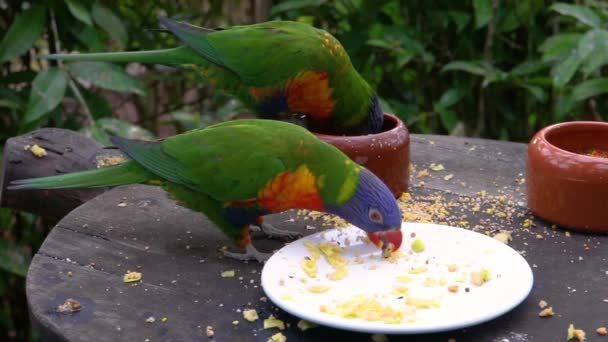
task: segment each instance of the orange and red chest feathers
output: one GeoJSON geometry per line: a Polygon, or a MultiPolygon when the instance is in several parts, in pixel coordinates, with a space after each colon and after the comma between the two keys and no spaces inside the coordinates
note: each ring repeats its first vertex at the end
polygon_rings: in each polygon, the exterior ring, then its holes
{"type": "Polygon", "coordinates": [[[279,174],[268,182],[258,193],[258,204],[264,209],[270,212],[279,212],[294,208],[298,208],[316,210],[323,210],[323,201],[319,194],[317,186],[317,179],[313,173],[304,165],[292,172],[285,171],[279,174]]]}
{"type": "Polygon", "coordinates": [[[316,120],[327,120],[331,117],[335,103],[332,98],[332,89],[329,85],[328,73],[316,71],[306,70],[300,72],[282,85],[276,87],[250,88],[250,93],[260,111],[265,114],[271,116],[277,116],[283,113],[300,113],[305,114],[316,120]]]}

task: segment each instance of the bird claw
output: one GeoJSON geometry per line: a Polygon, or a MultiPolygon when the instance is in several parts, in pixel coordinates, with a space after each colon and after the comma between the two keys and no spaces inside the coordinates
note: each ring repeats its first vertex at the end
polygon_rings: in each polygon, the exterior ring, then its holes
{"type": "Polygon", "coordinates": [[[261,263],[265,263],[270,257],[273,253],[266,253],[258,251],[250,242],[245,248],[245,252],[243,253],[236,252],[232,252],[225,250],[221,251],[225,257],[241,261],[250,261],[255,260],[261,263]]]}
{"type": "Polygon", "coordinates": [[[250,225],[250,231],[260,231],[265,234],[269,238],[278,239],[282,240],[289,241],[295,240],[300,238],[304,235],[298,232],[279,229],[270,224],[264,223],[257,225],[250,225]]]}

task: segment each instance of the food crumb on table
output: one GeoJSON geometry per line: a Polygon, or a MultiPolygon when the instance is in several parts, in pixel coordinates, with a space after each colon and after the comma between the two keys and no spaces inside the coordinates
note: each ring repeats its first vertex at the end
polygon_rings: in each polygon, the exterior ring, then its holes
{"type": "Polygon", "coordinates": [[[552,307],[547,307],[543,309],[539,312],[539,317],[549,317],[554,316],[554,312],[552,307]]]}
{"type": "Polygon", "coordinates": [[[250,322],[253,322],[259,319],[259,317],[257,311],[254,309],[247,309],[243,310],[243,315],[244,319],[250,322]]]}
{"type": "Polygon", "coordinates": [[[284,335],[280,332],[279,332],[269,337],[268,342],[286,342],[287,340],[286,336],[284,335]]]}
{"type": "Polygon", "coordinates": [[[608,334],[608,329],[605,327],[600,327],[596,329],[596,333],[601,336],[607,336],[608,334]]]}
{"type": "Polygon", "coordinates": [[[127,272],[123,277],[123,282],[127,283],[131,282],[135,282],[141,280],[142,278],[142,273],[140,272],[138,272],[127,270],[127,272]]]}
{"type": "Polygon", "coordinates": [[[35,156],[39,158],[41,158],[47,155],[47,153],[45,149],[36,144],[32,145],[34,146],[27,145],[23,148],[26,150],[30,150],[31,153],[35,156]]]}
{"type": "Polygon", "coordinates": [[[573,324],[570,324],[568,328],[567,335],[567,339],[570,340],[575,339],[579,341],[580,342],[584,342],[586,339],[586,333],[581,329],[576,329],[573,324]]]}
{"type": "Polygon", "coordinates": [[[285,328],[285,323],[281,320],[276,318],[272,315],[271,315],[266,319],[264,320],[263,325],[264,329],[268,329],[277,328],[280,330],[284,330],[285,328]]]}
{"type": "Polygon", "coordinates": [[[207,337],[212,338],[214,335],[214,331],[212,326],[207,326],[205,332],[207,337]]]}
{"type": "Polygon", "coordinates": [[[224,278],[231,278],[235,277],[235,270],[227,270],[222,272],[221,273],[221,277],[224,278]]]}

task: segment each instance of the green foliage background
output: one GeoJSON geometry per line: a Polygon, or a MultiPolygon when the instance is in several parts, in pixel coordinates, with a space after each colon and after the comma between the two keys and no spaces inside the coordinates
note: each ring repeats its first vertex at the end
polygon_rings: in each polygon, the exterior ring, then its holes
{"type": "MultiPolygon", "coordinates": [[[[600,0],[579,0],[572,2],[532,0],[434,0],[420,1],[354,0],[226,1],[116,0],[112,1],[64,0],[34,1],[0,0],[0,148],[8,138],[42,126],[62,127],[79,130],[105,144],[109,133],[144,138],[167,135],[233,118],[246,111],[238,101],[197,80],[194,75],[161,66],[122,65],[96,62],[57,63],[37,59],[34,55],[62,51],[90,52],[153,49],[177,46],[175,38],[158,30],[156,15],[162,14],[203,26],[213,27],[278,19],[299,20],[327,29],[342,42],[357,68],[378,91],[386,110],[400,116],[412,132],[463,135],[525,142],[540,128],[555,122],[571,120],[602,120],[608,118],[608,82],[606,66],[608,62],[608,3],[600,0]]],[[[0,208],[0,341],[37,339],[29,327],[24,292],[24,278],[29,260],[53,224],[28,213],[20,213],[0,208]]]]}

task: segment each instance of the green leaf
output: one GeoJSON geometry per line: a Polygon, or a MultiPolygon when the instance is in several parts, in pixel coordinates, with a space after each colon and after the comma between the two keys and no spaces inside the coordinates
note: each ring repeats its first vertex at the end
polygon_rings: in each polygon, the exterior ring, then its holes
{"type": "Polygon", "coordinates": [[[478,64],[480,63],[461,61],[455,61],[447,64],[442,68],[442,72],[449,71],[453,71],[455,70],[460,71],[464,71],[476,75],[483,76],[487,76],[487,70],[478,64]]]}
{"type": "Polygon", "coordinates": [[[523,84],[519,84],[519,86],[527,90],[528,90],[529,93],[533,95],[536,100],[541,103],[546,103],[547,99],[547,95],[545,91],[541,87],[522,83],[523,84]]]}
{"type": "Polygon", "coordinates": [[[123,48],[127,45],[128,41],[127,31],[124,26],[119,17],[114,14],[111,10],[103,6],[97,1],[93,6],[92,11],[92,15],[94,22],[110,34],[111,37],[123,48]]]}
{"type": "Polygon", "coordinates": [[[10,60],[26,52],[32,47],[36,40],[42,33],[46,22],[45,7],[39,5],[35,5],[18,16],[16,18],[4,36],[2,42],[0,42],[0,64],[10,60]]]}
{"type": "Polygon", "coordinates": [[[23,108],[19,103],[10,99],[0,99],[0,107],[2,107],[17,110],[22,110],[23,108]]]}
{"type": "Polygon", "coordinates": [[[549,63],[543,61],[537,60],[529,60],[531,61],[526,61],[517,65],[510,70],[509,73],[510,76],[524,76],[532,74],[545,69],[549,67],[549,63]]]}
{"type": "Polygon", "coordinates": [[[88,81],[97,86],[102,88],[122,92],[135,93],[141,95],[145,95],[146,91],[143,84],[140,81],[126,73],[123,68],[115,64],[104,62],[90,62],[77,62],[69,63],[68,66],[69,71],[75,76],[88,81]]]}
{"type": "Polygon", "coordinates": [[[473,4],[475,15],[475,28],[478,29],[482,27],[486,26],[492,17],[492,11],[493,13],[492,4],[492,0],[473,0],[473,4]]]}
{"type": "Polygon", "coordinates": [[[270,15],[275,16],[280,13],[288,11],[300,9],[310,7],[317,7],[323,4],[327,0],[293,0],[289,1],[283,1],[272,7],[270,15]]]}
{"type": "Polygon", "coordinates": [[[454,128],[455,128],[459,121],[456,112],[439,105],[434,107],[434,111],[438,113],[439,113],[440,119],[443,125],[446,129],[448,132],[452,132],[454,128]]]}
{"type": "Polygon", "coordinates": [[[576,33],[569,33],[565,34],[560,34],[552,36],[544,41],[540,46],[538,50],[543,53],[542,61],[551,61],[558,60],[562,59],[571,54],[572,50],[575,49],[578,44],[580,39],[582,38],[582,34],[576,33]]]}
{"type": "Polygon", "coordinates": [[[598,70],[599,68],[608,63],[608,31],[604,30],[589,30],[579,42],[579,54],[584,55],[585,61],[582,67],[583,72],[588,75],[598,70]]]}
{"type": "Polygon", "coordinates": [[[32,86],[26,113],[23,120],[26,124],[34,121],[38,119],[55,108],[62,100],[64,96],[67,83],[67,74],[61,69],[53,67],[38,74],[34,80],[32,86]]]}
{"type": "Polygon", "coordinates": [[[103,118],[98,120],[90,127],[83,129],[84,132],[100,143],[107,146],[112,144],[109,140],[109,135],[116,135],[131,139],[152,140],[157,138],[151,132],[139,126],[114,118],[103,118]]]}
{"type": "Polygon", "coordinates": [[[571,94],[572,98],[576,101],[581,101],[591,97],[599,95],[608,92],[608,78],[599,78],[597,79],[589,80],[579,84],[574,87],[571,94]]]}
{"type": "Polygon", "coordinates": [[[601,20],[599,16],[590,8],[586,6],[569,4],[563,3],[555,3],[549,8],[563,15],[570,16],[576,18],[580,22],[586,25],[590,26],[594,28],[599,28],[601,25],[601,20]]]}
{"type": "MultiPolygon", "coordinates": [[[[91,113],[94,119],[99,119],[105,117],[112,117],[113,113],[112,107],[108,101],[100,94],[95,93],[83,87],[81,87],[76,84],[84,100],[88,106],[91,113]]],[[[77,97],[74,93],[74,97],[77,98],[77,97]]]]}
{"type": "Polygon", "coordinates": [[[560,97],[555,107],[555,119],[558,121],[564,120],[566,116],[572,114],[578,102],[574,100],[572,96],[567,94],[560,97]]]}
{"type": "Polygon", "coordinates": [[[555,64],[551,71],[554,86],[558,88],[562,87],[570,81],[578,69],[582,61],[579,55],[575,52],[569,56],[565,59],[555,64]]]}
{"type": "Polygon", "coordinates": [[[441,97],[437,103],[437,105],[447,108],[452,106],[458,102],[463,98],[466,93],[465,89],[457,88],[451,88],[444,92],[441,97]]]}
{"type": "Polygon", "coordinates": [[[448,11],[448,15],[456,25],[457,29],[457,32],[461,32],[466,26],[469,22],[471,18],[471,17],[467,12],[461,11],[448,11]]]}
{"type": "Polygon", "coordinates": [[[94,25],[93,24],[91,17],[88,10],[87,9],[80,1],[81,0],[66,0],[66,3],[72,15],[82,22],[90,26],[94,25]]]}
{"type": "Polygon", "coordinates": [[[25,277],[27,273],[27,269],[29,264],[29,261],[25,254],[12,242],[4,240],[0,240],[0,268],[10,273],[18,276],[25,277]]]}

